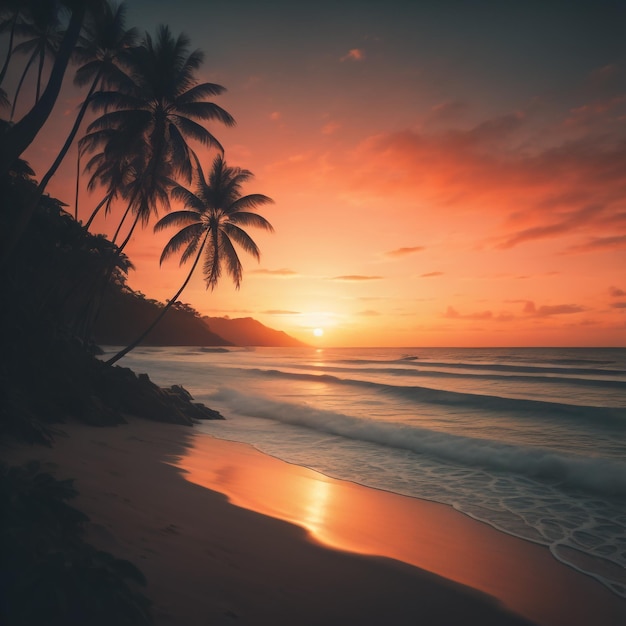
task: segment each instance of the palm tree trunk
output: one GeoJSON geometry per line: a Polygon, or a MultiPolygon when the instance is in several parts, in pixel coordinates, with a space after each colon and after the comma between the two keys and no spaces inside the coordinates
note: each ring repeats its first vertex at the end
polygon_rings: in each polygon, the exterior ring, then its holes
{"type": "Polygon", "coordinates": [[[138,223],[141,218],[141,214],[138,213],[126,237],[123,242],[119,245],[118,250],[118,254],[121,253],[129,242],[138,223]]]}
{"type": "Polygon", "coordinates": [[[31,143],[51,113],[61,88],[64,76],[79,35],[89,2],[75,2],[67,29],[60,46],[45,90],[38,102],[23,118],[4,135],[2,144],[0,146],[0,177],[4,176],[9,170],[15,161],[31,143]]]}
{"type": "Polygon", "coordinates": [[[12,20],[8,46],[7,55],[3,65],[2,70],[0,70],[0,85],[2,84],[8,70],[8,68],[12,54],[15,31],[16,26],[19,15],[19,10],[16,11],[12,20]]]}
{"type": "Polygon", "coordinates": [[[45,44],[42,43],[39,56],[39,62],[37,78],[36,89],[36,93],[35,104],[39,100],[41,88],[41,82],[45,57],[45,44]]]}
{"type": "Polygon", "coordinates": [[[75,221],[78,222],[79,202],[80,173],[80,149],[77,148],[77,165],[76,174],[75,197],[75,221]]]}
{"type": "Polygon", "coordinates": [[[14,117],[16,106],[17,100],[25,79],[28,71],[31,65],[36,57],[36,50],[31,56],[28,61],[23,71],[17,86],[13,101],[11,110],[10,119],[12,121],[14,117]]]}
{"type": "Polygon", "coordinates": [[[107,361],[106,362],[107,365],[112,365],[122,358],[140,344],[161,320],[178,299],[189,282],[200,259],[205,246],[208,235],[208,232],[204,238],[190,271],[186,279],[180,288],[155,319],[141,335],[130,344],[107,361]]]}
{"type": "Polygon", "coordinates": [[[55,160],[40,182],[39,188],[42,195],[49,181],[55,173],[66,155],[77,133],[88,108],[91,98],[100,79],[101,72],[99,71],[94,80],[85,99],[82,104],[71,130],[65,142],[55,160]]]}
{"type": "Polygon", "coordinates": [[[108,193],[99,203],[95,208],[89,218],[86,224],[85,223],[85,228],[88,230],[92,222],[95,218],[102,207],[106,203],[110,203],[112,199],[108,193]]]}
{"type": "Polygon", "coordinates": [[[112,243],[115,243],[125,220],[130,212],[132,204],[132,200],[128,205],[126,210],[121,219],[116,230],[112,239],[112,243]]]}
{"type": "MultiPolygon", "coordinates": [[[[88,3],[84,2],[75,2],[73,6],[71,17],[66,31],[60,46],[46,87],[40,99],[24,117],[6,132],[0,145],[0,178],[4,178],[17,159],[32,142],[48,118],[54,106],[61,88],[64,76],[81,30],[88,3]]],[[[17,222],[2,243],[3,251],[0,266],[3,268],[12,256],[34,213],[41,195],[35,194],[33,200],[25,205],[18,218],[17,222]]]]}

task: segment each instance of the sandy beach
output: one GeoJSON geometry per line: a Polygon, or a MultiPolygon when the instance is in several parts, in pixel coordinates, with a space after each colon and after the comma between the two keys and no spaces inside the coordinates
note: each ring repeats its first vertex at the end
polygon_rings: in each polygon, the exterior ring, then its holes
{"type": "Polygon", "coordinates": [[[620,625],[626,620],[626,604],[593,580],[557,562],[545,548],[510,537],[444,506],[334,480],[312,471],[276,460],[244,445],[210,438],[193,428],[134,419],[124,426],[100,428],[68,423],[53,448],[16,446],[3,450],[4,459],[13,464],[37,458],[59,478],[73,478],[80,494],[74,504],[92,518],[87,538],[98,547],[134,562],[145,573],[157,625],[243,624],[440,624],[473,623],[500,625],[534,623],[544,626],[620,625]]]}

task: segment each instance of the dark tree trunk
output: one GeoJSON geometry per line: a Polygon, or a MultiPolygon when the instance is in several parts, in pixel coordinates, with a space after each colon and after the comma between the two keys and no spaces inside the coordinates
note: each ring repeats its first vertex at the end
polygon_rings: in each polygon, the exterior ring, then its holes
{"type": "Polygon", "coordinates": [[[81,29],[88,2],[77,2],[74,7],[67,30],[62,41],[50,75],[48,83],[41,98],[21,120],[4,135],[2,144],[0,148],[0,177],[6,175],[13,164],[16,160],[32,142],[41,128],[48,118],[53,108],[61,88],[64,76],[81,29]]]}
{"type": "Polygon", "coordinates": [[[189,282],[201,257],[208,236],[208,232],[204,239],[188,275],[186,279],[180,288],[155,319],[141,335],[130,344],[107,361],[105,362],[109,365],[112,365],[122,358],[140,344],[158,324],[168,311],[178,299],[189,282]]]}
{"type": "MultiPolygon", "coordinates": [[[[3,135],[0,145],[0,180],[6,176],[15,162],[32,142],[48,118],[54,106],[61,88],[64,76],[81,30],[87,7],[88,2],[77,2],[72,13],[69,24],[61,44],[46,87],[40,99],[26,115],[3,135]]],[[[26,204],[11,232],[6,237],[3,247],[3,252],[0,266],[4,267],[10,258],[24,233],[35,211],[41,194],[34,194],[32,201],[26,204]]]]}

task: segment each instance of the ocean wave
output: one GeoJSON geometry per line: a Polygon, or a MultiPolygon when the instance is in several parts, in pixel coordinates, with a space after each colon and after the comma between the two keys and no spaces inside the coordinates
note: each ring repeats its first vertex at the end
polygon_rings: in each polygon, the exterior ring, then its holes
{"type": "MultiPolygon", "coordinates": [[[[357,369],[346,367],[334,367],[329,365],[324,367],[324,371],[329,372],[357,374],[361,373],[376,374],[384,376],[396,376],[446,378],[459,378],[473,380],[493,380],[497,381],[548,384],[565,384],[589,387],[599,387],[626,390],[626,381],[596,378],[561,377],[557,376],[537,376],[521,374],[512,374],[452,372],[432,369],[398,367],[376,368],[362,367],[357,369]]],[[[317,365],[299,365],[299,369],[307,369],[320,370],[317,365]]]]}
{"type": "Polygon", "coordinates": [[[555,374],[584,376],[597,375],[626,376],[626,370],[616,369],[573,367],[561,367],[537,365],[518,365],[498,363],[457,361],[453,362],[422,360],[416,357],[409,359],[405,357],[398,359],[379,360],[373,359],[343,359],[336,362],[348,365],[376,365],[395,364],[416,367],[422,367],[427,366],[448,369],[481,370],[525,373],[536,374],[555,374]]]}
{"type": "Polygon", "coordinates": [[[265,377],[321,382],[338,385],[366,388],[382,393],[396,395],[415,402],[474,409],[531,414],[544,419],[552,417],[577,419],[582,420],[594,426],[601,426],[626,431],[626,410],[622,407],[606,407],[579,405],[527,399],[458,392],[419,386],[400,386],[355,379],[343,378],[327,374],[312,374],[289,372],[272,369],[255,369],[246,370],[265,377]]]}
{"type": "Polygon", "coordinates": [[[445,433],[411,425],[360,418],[312,407],[308,405],[276,401],[262,396],[246,394],[224,387],[210,395],[212,399],[227,404],[234,412],[251,417],[260,417],[341,437],[409,451],[439,460],[490,471],[510,473],[570,489],[581,490],[595,494],[622,498],[626,498],[626,463],[613,460],[566,455],[552,451],[445,433]]]}

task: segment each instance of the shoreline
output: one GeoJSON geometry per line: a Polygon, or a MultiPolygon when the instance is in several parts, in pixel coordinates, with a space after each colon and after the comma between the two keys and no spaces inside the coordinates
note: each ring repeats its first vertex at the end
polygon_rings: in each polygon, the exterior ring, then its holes
{"type": "Polygon", "coordinates": [[[245,444],[221,440],[187,427],[132,418],[129,424],[102,429],[75,423],[63,426],[69,437],[59,437],[53,449],[17,446],[4,450],[5,461],[18,464],[37,457],[59,478],[73,478],[80,495],[74,503],[92,519],[87,536],[94,545],[135,563],[149,579],[147,594],[154,602],[155,624],[270,624],[415,623],[418,618],[430,624],[463,623],[470,615],[476,624],[525,624],[501,606],[543,626],[580,625],[591,623],[617,626],[626,615],[626,604],[592,579],[561,564],[544,548],[504,534],[441,504],[406,497],[334,479],[268,456],[245,444]]]}

